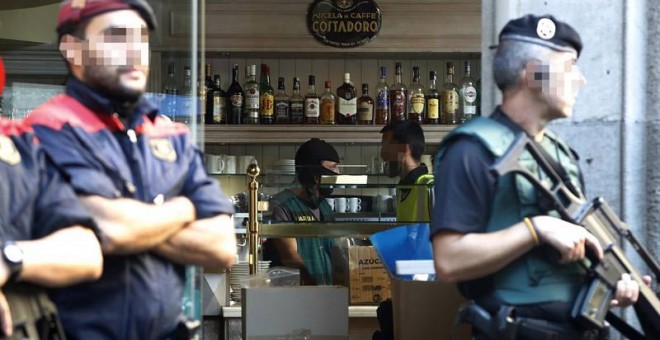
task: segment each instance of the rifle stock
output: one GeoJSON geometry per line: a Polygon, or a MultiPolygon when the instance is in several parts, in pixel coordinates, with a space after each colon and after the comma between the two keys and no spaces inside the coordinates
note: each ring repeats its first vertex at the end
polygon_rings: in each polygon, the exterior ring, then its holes
{"type": "MultiPolygon", "coordinates": [[[[553,167],[553,160],[547,160],[537,144],[532,141],[525,133],[520,133],[504,155],[496,161],[491,170],[499,176],[509,173],[516,173],[527,179],[538,191],[552,202],[552,208],[558,212],[562,219],[575,224],[581,225],[597,238],[605,253],[604,257],[599,261],[592,261],[588,272],[593,279],[581,291],[574,304],[573,315],[579,321],[598,327],[604,327],[606,315],[618,281],[623,273],[628,273],[640,286],[640,294],[635,306],[636,313],[644,332],[644,336],[637,332],[633,337],[652,339],[660,339],[660,300],[655,292],[649,287],[645,285],[640,272],[627,257],[619,245],[622,238],[628,241],[653,273],[656,279],[660,278],[660,265],[640,243],[604,200],[600,197],[590,201],[563,179],[553,167]],[[550,187],[545,185],[519,162],[520,156],[527,151],[550,180],[550,187]]],[[[619,327],[635,330],[628,323],[619,327]]],[[[612,325],[616,328],[623,332],[617,325],[612,325]]]]}

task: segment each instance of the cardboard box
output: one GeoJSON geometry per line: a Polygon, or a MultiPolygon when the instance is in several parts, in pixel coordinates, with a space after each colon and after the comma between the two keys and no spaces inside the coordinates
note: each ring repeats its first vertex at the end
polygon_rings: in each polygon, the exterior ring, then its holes
{"type": "Polygon", "coordinates": [[[450,339],[450,335],[455,331],[456,339],[471,339],[470,326],[462,325],[454,329],[453,321],[457,311],[462,304],[466,302],[457,290],[456,285],[434,281],[406,281],[393,278],[391,283],[392,291],[394,334],[394,340],[403,340],[450,339]]]}
{"type": "Polygon", "coordinates": [[[349,300],[351,304],[377,304],[386,299],[391,297],[390,284],[390,279],[380,258],[372,246],[350,246],[346,247],[334,247],[332,252],[333,272],[333,284],[344,286],[349,288],[349,300]]]}

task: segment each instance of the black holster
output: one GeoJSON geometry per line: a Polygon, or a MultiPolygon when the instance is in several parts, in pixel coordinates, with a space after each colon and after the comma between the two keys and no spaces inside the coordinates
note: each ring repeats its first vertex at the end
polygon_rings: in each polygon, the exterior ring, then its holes
{"type": "Polygon", "coordinates": [[[13,335],[10,337],[3,336],[3,339],[23,339],[62,340],[66,339],[63,328],[59,319],[56,307],[43,290],[37,287],[25,284],[8,285],[2,289],[8,302],[11,313],[13,324],[13,335]]]}

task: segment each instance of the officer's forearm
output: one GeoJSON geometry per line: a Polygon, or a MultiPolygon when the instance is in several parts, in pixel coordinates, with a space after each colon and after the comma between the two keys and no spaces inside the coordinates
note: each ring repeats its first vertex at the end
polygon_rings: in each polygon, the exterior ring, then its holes
{"type": "Polygon", "coordinates": [[[58,231],[38,240],[16,242],[23,251],[23,268],[19,277],[19,281],[25,281],[48,287],[60,287],[83,281],[89,281],[97,279],[101,276],[103,259],[99,242],[91,230],[78,226],[74,226],[58,231]]]}
{"type": "Polygon", "coordinates": [[[536,245],[527,227],[522,222],[497,232],[460,234],[455,232],[442,232],[433,236],[433,242],[435,269],[440,279],[447,282],[456,282],[480,278],[493,273],[499,270],[532,249],[536,245]]]}
{"type": "Polygon", "coordinates": [[[233,222],[230,215],[223,214],[215,217],[195,221],[191,223],[185,228],[177,232],[164,242],[153,249],[158,254],[178,263],[187,264],[194,264],[217,269],[223,269],[229,267],[234,263],[237,251],[235,235],[233,222]]]}
{"type": "Polygon", "coordinates": [[[81,202],[86,206],[97,222],[102,233],[102,249],[105,254],[128,254],[146,251],[161,243],[183,228],[195,218],[195,210],[191,202],[186,197],[176,197],[160,205],[148,204],[131,199],[122,198],[118,199],[108,199],[98,196],[81,197],[81,202]]]}

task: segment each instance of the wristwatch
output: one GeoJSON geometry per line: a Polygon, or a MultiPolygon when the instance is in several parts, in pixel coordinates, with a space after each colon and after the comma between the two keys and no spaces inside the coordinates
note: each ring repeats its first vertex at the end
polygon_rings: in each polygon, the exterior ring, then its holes
{"type": "Polygon", "coordinates": [[[2,252],[3,258],[9,269],[9,275],[8,282],[15,282],[17,279],[22,269],[23,263],[23,251],[15,242],[11,241],[6,241],[2,246],[2,252]]]}

